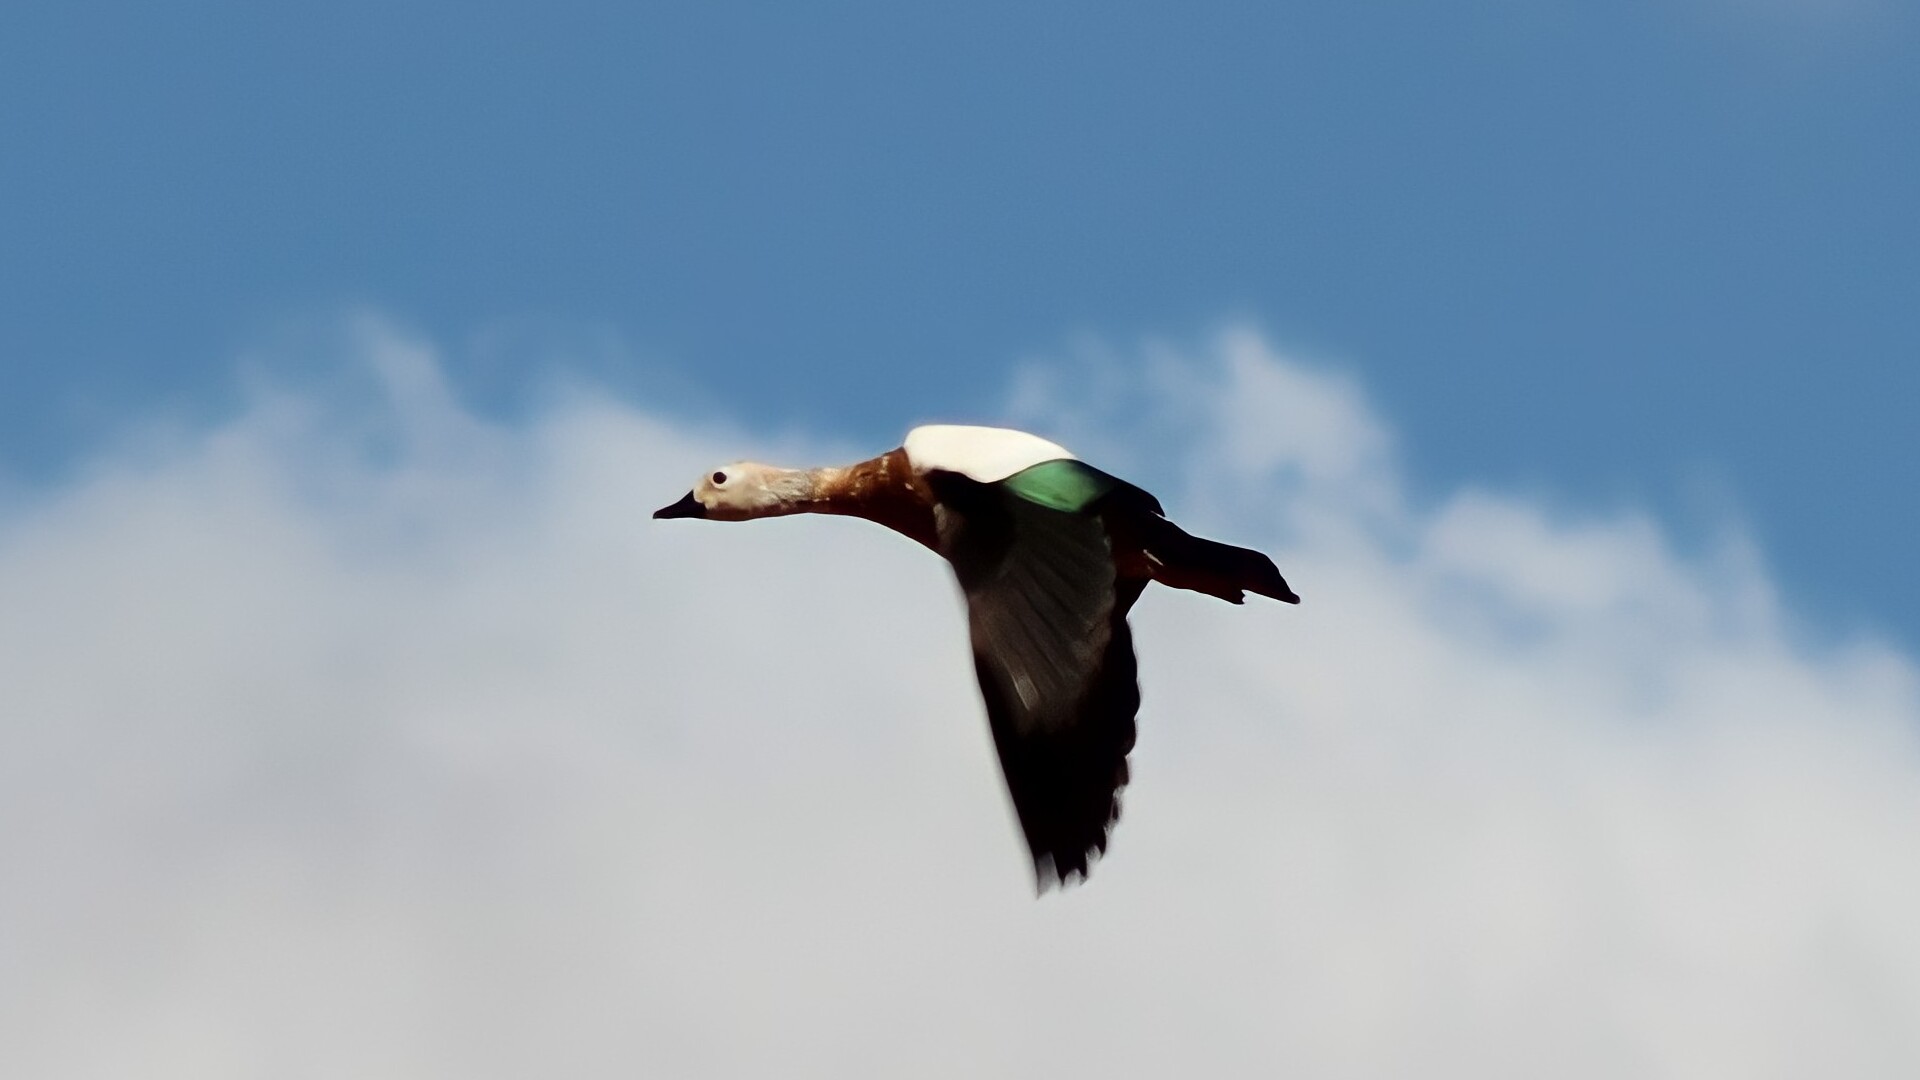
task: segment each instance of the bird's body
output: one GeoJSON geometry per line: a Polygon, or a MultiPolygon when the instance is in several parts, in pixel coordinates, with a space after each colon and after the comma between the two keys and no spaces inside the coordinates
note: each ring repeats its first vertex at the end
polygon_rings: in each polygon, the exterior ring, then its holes
{"type": "Polygon", "coordinates": [[[1127,613],[1149,581],[1211,594],[1237,604],[1248,590],[1294,604],[1299,600],[1266,555],[1192,536],[1167,520],[1158,501],[1145,491],[1081,462],[1064,448],[1031,434],[997,428],[937,425],[913,429],[900,448],[851,466],[800,471],[743,463],[713,472],[677,503],[654,515],[738,520],[798,513],[828,513],[863,517],[898,531],[942,555],[951,564],[967,601],[976,671],[1006,781],[1042,886],[1085,876],[1117,819],[1140,699],[1127,613]]]}

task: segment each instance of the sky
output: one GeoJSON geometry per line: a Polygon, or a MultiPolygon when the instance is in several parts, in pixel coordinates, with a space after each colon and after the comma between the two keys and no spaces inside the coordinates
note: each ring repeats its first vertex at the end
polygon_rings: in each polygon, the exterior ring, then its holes
{"type": "Polygon", "coordinates": [[[1908,136],[1920,99],[1915,9],[1877,0],[1653,0],[1620,4],[1150,5],[812,5],[343,3],[297,11],[223,2],[105,5],[27,1],[0,15],[0,438],[0,473],[16,486],[56,481],[121,424],[157,409],[213,417],[235,408],[234,358],[292,324],[372,304],[446,341],[448,373],[485,410],[522,408],[557,353],[631,394],[658,389],[690,408],[766,426],[848,433],[877,448],[917,420],[986,415],[1010,369],[1079,336],[1185,337],[1251,319],[1293,346],[1360,372],[1412,444],[1407,466],[1420,495],[1473,479],[1589,504],[1653,506],[1690,528],[1732,512],[1749,518],[1801,604],[1839,629],[1862,623],[1920,641],[1920,582],[1905,571],[1920,500],[1906,479],[1920,371],[1920,143],[1908,136]]]}
{"type": "Polygon", "coordinates": [[[1907,570],[1920,513],[1911,404],[1920,397],[1920,75],[1912,10],[1876,0],[1681,0],[1582,7],[1494,2],[1447,5],[1012,6],[338,4],[304,13],[235,4],[10,4],[0,18],[0,767],[0,1072],[48,1076],[411,1076],[1061,1073],[1272,1075],[1913,1075],[1920,996],[1915,732],[1920,583],[1907,570]],[[1135,614],[1146,703],[1125,820],[1091,885],[1035,904],[980,720],[952,586],[922,552],[853,521],[662,529],[645,518],[704,469],[748,455],[801,463],[868,457],[927,419],[1019,423],[1153,489],[1195,531],[1271,550],[1307,602],[1296,610],[1150,594],[1135,614]],[[861,680],[819,684],[857,657],[861,680]]]}
{"type": "Polygon", "coordinates": [[[1424,506],[1407,499],[1395,432],[1360,385],[1239,328],[1173,349],[1115,347],[1102,357],[1102,399],[1057,396],[1084,381],[1085,355],[1034,360],[1006,392],[1004,408],[1123,461],[1151,445],[1164,494],[1196,531],[1269,548],[1306,598],[1298,608],[1152,590],[1134,611],[1144,705],[1122,821],[1089,883],[1037,898],[970,678],[964,621],[945,570],[916,545],[858,520],[793,518],[739,525],[649,520],[693,476],[735,456],[839,461],[849,443],[690,422],[578,384],[512,423],[479,417],[454,396],[432,341],[378,316],[357,316],[308,343],[362,377],[352,389],[256,384],[238,414],[213,426],[151,425],[93,456],[75,480],[0,526],[0,866],[0,1072],[36,1077],[1007,1076],[1910,1076],[1920,1064],[1920,852],[1920,665],[1886,642],[1808,643],[1744,535],[1687,554],[1644,512],[1578,514],[1473,486],[1424,506]]]}

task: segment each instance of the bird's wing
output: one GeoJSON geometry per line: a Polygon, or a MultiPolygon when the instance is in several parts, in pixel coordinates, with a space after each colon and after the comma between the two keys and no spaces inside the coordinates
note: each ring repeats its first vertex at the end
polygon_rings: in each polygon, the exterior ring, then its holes
{"type": "Polygon", "coordinates": [[[940,499],[939,522],[942,551],[952,563],[967,600],[976,670],[1009,792],[1032,854],[1040,887],[1086,875],[1090,862],[1106,849],[1108,831],[1119,814],[1118,792],[1128,778],[1126,756],[1134,744],[1139,695],[1134,654],[1125,615],[1145,582],[1117,582],[1106,532],[1098,516],[1043,506],[1002,485],[985,485],[949,474],[929,476],[940,499]]]}

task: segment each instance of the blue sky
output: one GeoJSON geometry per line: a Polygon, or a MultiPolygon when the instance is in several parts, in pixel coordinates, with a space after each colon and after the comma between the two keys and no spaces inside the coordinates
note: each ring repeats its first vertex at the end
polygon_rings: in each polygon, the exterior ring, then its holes
{"type": "Polygon", "coordinates": [[[619,342],[568,357],[619,387],[670,385],[724,414],[886,441],[915,418],[992,414],[1010,365],[1079,333],[1190,336],[1236,317],[1358,372],[1405,430],[1417,479],[1431,485],[1468,477],[1556,492],[1575,503],[1651,502],[1679,519],[1744,512],[1811,611],[1920,635],[1920,586],[1904,565],[1920,516],[1911,407],[1920,383],[1920,158],[1916,17],[1903,5],[1669,0],[1620,5],[1141,6],[972,4],[909,12],[894,5],[331,5],[297,14],[245,4],[10,5],[0,43],[0,365],[0,461],[17,480],[50,477],[130,413],[229,407],[236,355],[283,323],[370,303],[448,339],[454,378],[476,401],[508,411],[541,380],[551,341],[619,342]]]}
{"type": "Polygon", "coordinates": [[[558,350],[617,387],[672,386],[691,407],[884,443],[917,418],[993,414],[1011,365],[1082,333],[1191,337],[1236,318],[1358,373],[1404,430],[1415,480],[1430,487],[1467,477],[1555,493],[1573,504],[1647,502],[1685,523],[1744,513],[1811,613],[1920,636],[1920,584],[1905,566],[1920,515],[1911,406],[1920,394],[1920,68],[1910,7],[1813,0],[1667,0],[1635,4],[1095,5],[577,5],[334,4],[297,14],[245,4],[10,4],[0,42],[0,365],[0,461],[17,482],[49,478],[130,414],[230,408],[235,357],[285,323],[370,304],[444,338],[456,384],[487,408],[513,410],[558,350]]]}

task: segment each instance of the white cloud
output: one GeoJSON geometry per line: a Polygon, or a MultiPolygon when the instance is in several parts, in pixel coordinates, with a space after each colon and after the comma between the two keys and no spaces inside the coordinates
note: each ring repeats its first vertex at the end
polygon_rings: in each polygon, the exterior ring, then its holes
{"type": "Polygon", "coordinates": [[[724,526],[647,520],[702,468],[743,455],[835,459],[876,450],[701,431],[581,391],[521,426],[480,422],[450,400],[427,347],[367,322],[347,350],[390,389],[380,409],[343,409],[323,395],[262,392],[244,415],[215,429],[130,440],[69,488],[6,511],[0,534],[0,1074],[42,1077],[982,1076],[1907,1076],[1920,1067],[1920,778],[1914,665],[1875,642],[1806,645],[1750,549],[1736,538],[1697,557],[1678,554],[1657,522],[1628,513],[1575,520],[1497,492],[1465,491],[1425,508],[1401,493],[1391,435],[1353,381],[1289,361],[1245,330],[1207,344],[1036,365],[1014,408],[1098,459],[1163,480],[1163,500],[1194,529],[1271,548],[1307,601],[1299,610],[1152,592],[1136,612],[1145,700],[1135,780],[1112,853],[1087,887],[1034,901],[971,685],[958,604],[938,562],[878,528],[828,518],[724,526]]]}

